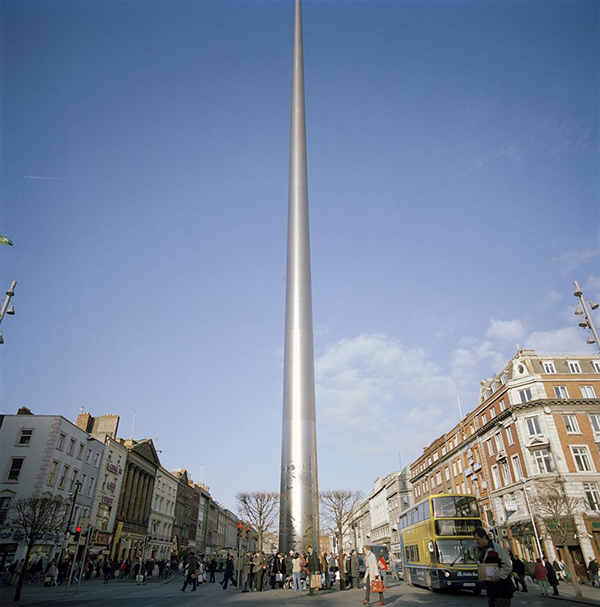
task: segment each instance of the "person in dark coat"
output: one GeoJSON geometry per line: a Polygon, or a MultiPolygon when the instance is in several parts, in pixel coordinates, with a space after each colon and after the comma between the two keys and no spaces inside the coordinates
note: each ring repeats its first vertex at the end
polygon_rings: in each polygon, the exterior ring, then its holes
{"type": "Polygon", "coordinates": [[[307,551],[308,552],[307,559],[306,570],[307,568],[307,576],[309,584],[309,595],[313,595],[314,590],[311,583],[311,575],[319,572],[319,563],[318,556],[311,546],[308,546],[307,551]]]}
{"type": "Polygon", "coordinates": [[[350,573],[352,581],[352,589],[358,589],[359,587],[360,576],[359,569],[359,563],[358,556],[356,550],[353,550],[350,559],[350,573]]]}
{"type": "Polygon", "coordinates": [[[519,583],[522,587],[522,592],[528,592],[527,586],[525,580],[525,565],[519,557],[514,555],[511,552],[510,555],[513,567],[515,585],[517,590],[519,589],[519,583]]]}
{"type": "Polygon", "coordinates": [[[215,573],[217,569],[217,562],[215,558],[213,557],[209,563],[208,565],[209,577],[209,582],[214,584],[215,580],[215,573]]]}
{"type": "Polygon", "coordinates": [[[547,580],[550,585],[553,589],[553,595],[557,596],[559,595],[558,588],[559,582],[555,570],[553,566],[545,556],[544,561],[545,567],[547,571],[547,580]]]}
{"type": "Polygon", "coordinates": [[[234,577],[234,563],[232,555],[228,555],[225,567],[224,577],[221,583],[224,590],[226,591],[229,580],[235,588],[236,584],[234,577]]]}

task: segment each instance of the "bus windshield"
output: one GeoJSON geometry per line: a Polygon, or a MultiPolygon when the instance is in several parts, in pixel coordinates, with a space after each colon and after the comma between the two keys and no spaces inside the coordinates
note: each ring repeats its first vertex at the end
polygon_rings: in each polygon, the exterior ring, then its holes
{"type": "Polygon", "coordinates": [[[479,513],[476,498],[469,496],[445,496],[433,498],[433,502],[434,516],[444,518],[467,517],[478,517],[479,513]]]}
{"type": "Polygon", "coordinates": [[[436,544],[439,564],[458,565],[474,564],[478,562],[477,559],[478,547],[473,539],[449,539],[447,540],[438,540],[436,544]]]}

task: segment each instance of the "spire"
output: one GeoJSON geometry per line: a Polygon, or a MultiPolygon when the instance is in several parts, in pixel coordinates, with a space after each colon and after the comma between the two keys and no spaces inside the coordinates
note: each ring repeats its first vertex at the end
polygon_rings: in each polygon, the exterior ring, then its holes
{"type": "Polygon", "coordinates": [[[280,551],[300,550],[311,544],[318,550],[319,529],[315,397],[313,335],[308,198],[305,107],[301,1],[295,0],[292,85],[288,228],[284,377],[281,484],[280,551]]]}

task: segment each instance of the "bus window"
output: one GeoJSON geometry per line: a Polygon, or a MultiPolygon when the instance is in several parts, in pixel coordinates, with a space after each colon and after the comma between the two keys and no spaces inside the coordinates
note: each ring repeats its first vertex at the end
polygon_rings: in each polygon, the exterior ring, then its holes
{"type": "Polygon", "coordinates": [[[435,520],[435,534],[441,536],[471,536],[475,528],[481,525],[481,519],[455,519],[451,520],[435,520]]]}
{"type": "Polygon", "coordinates": [[[440,564],[453,565],[461,564],[462,565],[478,563],[477,556],[478,548],[473,539],[449,539],[447,540],[438,540],[436,544],[438,556],[438,561],[440,564]]]}
{"type": "Polygon", "coordinates": [[[433,497],[434,516],[443,518],[464,517],[478,517],[478,510],[476,498],[471,496],[455,497],[456,496],[433,497]]]}

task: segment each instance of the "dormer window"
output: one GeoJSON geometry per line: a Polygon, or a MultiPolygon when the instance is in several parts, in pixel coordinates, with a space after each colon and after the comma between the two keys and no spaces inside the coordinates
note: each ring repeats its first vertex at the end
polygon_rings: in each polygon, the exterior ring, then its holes
{"type": "Polygon", "coordinates": [[[556,372],[555,366],[553,361],[543,361],[543,365],[544,371],[547,374],[555,374],[556,372]]]}
{"type": "Polygon", "coordinates": [[[506,383],[506,374],[503,373],[500,377],[500,381],[502,385],[505,385],[506,383]]]}
{"type": "Polygon", "coordinates": [[[570,372],[575,374],[579,374],[582,372],[581,369],[580,365],[578,361],[568,361],[568,365],[570,372]]]}

